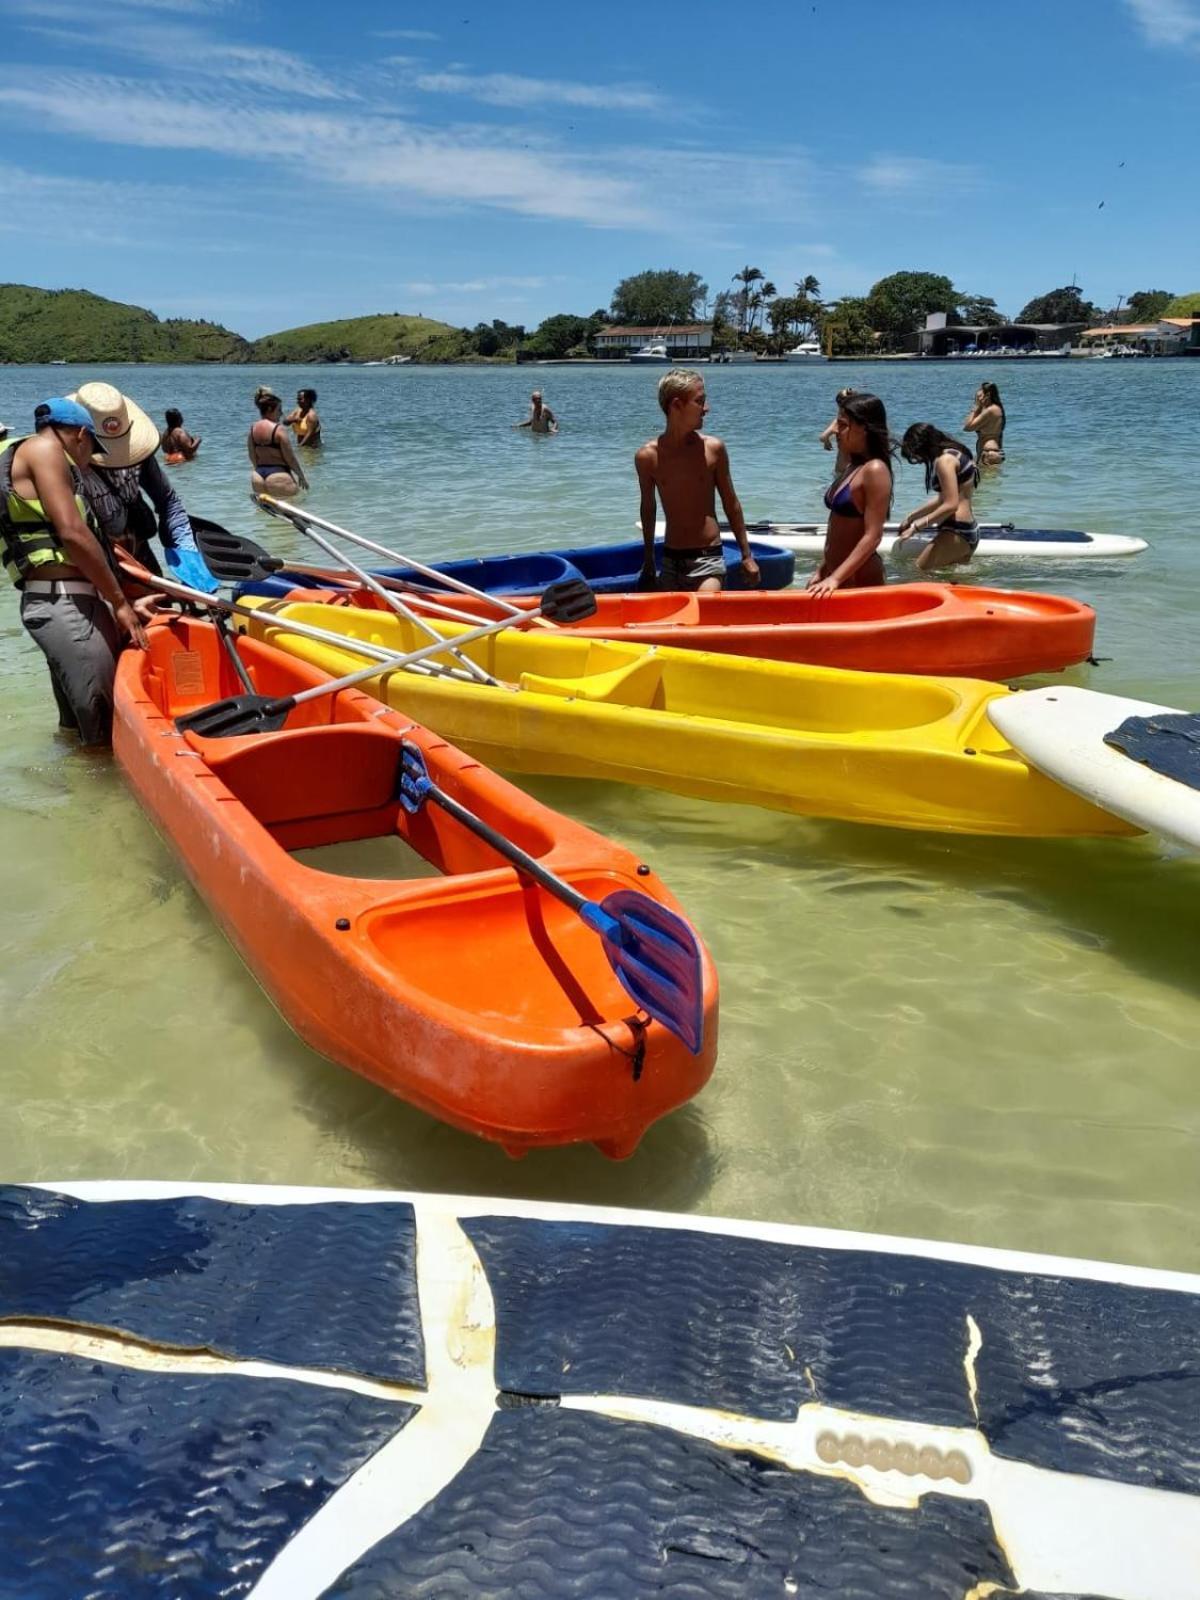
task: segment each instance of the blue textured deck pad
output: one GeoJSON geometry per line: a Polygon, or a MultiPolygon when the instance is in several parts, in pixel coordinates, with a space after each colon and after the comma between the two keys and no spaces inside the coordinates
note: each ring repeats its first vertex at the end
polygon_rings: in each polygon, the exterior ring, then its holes
{"type": "Polygon", "coordinates": [[[808,1400],[884,1416],[955,1426],[975,1426],[964,1370],[970,1313],[984,1337],[977,1365],[980,1426],[997,1453],[1041,1466],[1200,1493],[1200,1300],[1193,1295],[998,1270],[871,1251],[815,1249],[698,1232],[492,1217],[463,1221],[484,1263],[497,1305],[497,1382],[504,1389],[535,1395],[627,1393],[786,1421],[808,1400]]]}
{"type": "Polygon", "coordinates": [[[1002,528],[986,527],[980,529],[981,540],[1009,540],[1024,543],[1069,543],[1085,545],[1093,542],[1091,533],[1084,531],[1070,530],[1002,528]]]}
{"type": "Polygon", "coordinates": [[[415,1220],[411,1205],[400,1203],[235,1204],[192,1196],[166,1200],[93,1202],[35,1189],[0,1187],[0,1319],[45,1318],[117,1330],[151,1343],[212,1350],[226,1356],[345,1371],[419,1386],[424,1380],[424,1356],[415,1273],[415,1220]]]}
{"type": "Polygon", "coordinates": [[[221,1600],[246,1594],[268,1564],[338,1487],[406,1424],[418,1408],[379,1401],[339,1389],[274,1379],[142,1372],[68,1356],[9,1349],[0,1352],[0,1594],[18,1600],[221,1600]]]}
{"type": "Polygon", "coordinates": [[[1193,789],[1200,789],[1200,713],[1157,713],[1147,717],[1131,716],[1104,737],[1104,743],[1153,771],[1193,789]]]}
{"type": "Polygon", "coordinates": [[[1194,1494],[1200,1494],[1200,1296],[1077,1279],[960,1269],[984,1278],[973,1312],[984,1337],[977,1364],[981,1429],[997,1455],[1055,1469],[1194,1494]]]}
{"type": "Polygon", "coordinates": [[[787,1421],[808,1401],[939,1424],[971,1427],[975,1420],[962,1372],[969,1341],[960,1297],[949,1292],[939,1265],[880,1253],[826,1251],[687,1230],[480,1217],[463,1223],[485,1266],[497,1305],[497,1382],[502,1388],[538,1395],[607,1393],[639,1395],[787,1421]]]}
{"type": "Polygon", "coordinates": [[[661,1429],[549,1406],[498,1413],[479,1451],[454,1482],[405,1525],[385,1538],[326,1591],[325,1600],[473,1600],[481,1596],[544,1600],[638,1600],[651,1595],[679,1600],[752,1600],[791,1593],[849,1600],[960,1600],[980,1582],[1013,1582],[983,1503],[928,1494],[913,1511],[876,1507],[847,1482],[802,1473],[661,1429]]]}

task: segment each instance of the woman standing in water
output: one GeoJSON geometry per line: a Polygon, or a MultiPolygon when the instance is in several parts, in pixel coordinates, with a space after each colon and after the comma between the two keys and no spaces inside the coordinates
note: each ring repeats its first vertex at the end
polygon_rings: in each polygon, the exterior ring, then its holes
{"type": "Polygon", "coordinates": [[[900,521],[897,543],[929,528],[936,529],[934,536],[917,558],[917,565],[922,571],[969,562],[980,539],[972,504],[972,494],[979,472],[968,448],[930,423],[915,423],[905,431],[900,451],[907,462],[925,465],[925,487],[932,497],[900,521]]]}
{"type": "Polygon", "coordinates": [[[284,420],[286,425],[291,426],[296,435],[297,445],[302,448],[315,448],[322,443],[320,418],[316,410],[317,390],[310,388],[298,390],[295,407],[284,420]]]}
{"type": "Polygon", "coordinates": [[[1003,437],[1006,421],[1006,415],[997,386],[989,381],[981,384],[975,396],[972,408],[963,423],[963,430],[977,434],[976,460],[979,465],[993,465],[1004,461],[1003,437]]]}
{"type": "Polygon", "coordinates": [[[254,401],[260,415],[248,431],[247,448],[252,470],[251,486],[254,494],[268,493],[276,497],[291,497],[308,488],[308,481],[298,462],[290,440],[283,426],[281,401],[273,391],[261,385],[255,392],[254,401]]]}
{"type": "Polygon", "coordinates": [[[887,581],[878,549],[893,496],[892,449],[884,403],[871,393],[844,391],[838,394],[835,432],[839,454],[846,461],[846,469],[827,490],[824,501],[829,512],[824,554],[820,567],[807,584],[808,591],[817,599],[843,588],[879,585],[887,581]]]}

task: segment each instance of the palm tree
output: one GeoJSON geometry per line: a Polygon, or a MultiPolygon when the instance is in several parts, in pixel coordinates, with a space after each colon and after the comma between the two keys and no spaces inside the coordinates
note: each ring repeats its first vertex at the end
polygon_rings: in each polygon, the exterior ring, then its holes
{"type": "Polygon", "coordinates": [[[746,265],[741,271],[733,275],[731,281],[738,282],[742,285],[736,296],[739,314],[739,332],[744,334],[747,329],[747,317],[750,301],[750,284],[764,280],[764,275],[759,268],[746,265]]]}

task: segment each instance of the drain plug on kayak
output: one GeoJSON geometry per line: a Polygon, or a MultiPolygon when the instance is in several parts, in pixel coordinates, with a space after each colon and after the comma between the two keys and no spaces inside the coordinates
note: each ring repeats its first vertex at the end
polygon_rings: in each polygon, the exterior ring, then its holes
{"type": "Polygon", "coordinates": [[[350,919],[343,917],[339,917],[334,925],[338,931],[348,931],[351,926],[350,919]]]}

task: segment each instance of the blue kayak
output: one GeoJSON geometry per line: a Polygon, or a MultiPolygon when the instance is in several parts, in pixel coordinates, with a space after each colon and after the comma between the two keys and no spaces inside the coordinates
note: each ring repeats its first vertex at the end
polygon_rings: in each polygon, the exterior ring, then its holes
{"type": "MultiPolygon", "coordinates": [[[[552,582],[582,577],[599,595],[637,590],[644,544],[638,540],[612,545],[598,545],[552,551],[433,563],[435,570],[485,592],[501,595],[539,594],[552,582]]],[[[795,552],[752,541],[751,551],[759,565],[763,589],[782,589],[792,584],[795,568],[795,552]]],[[[296,589],[321,586],[321,580],[284,569],[270,578],[241,585],[239,593],[278,597],[296,589]]],[[[724,541],[727,589],[744,588],[736,542],[724,541]]],[[[375,574],[422,584],[431,582],[411,569],[400,566],[377,569],[375,574]]],[[[663,545],[655,545],[660,565],[663,545]]]]}

